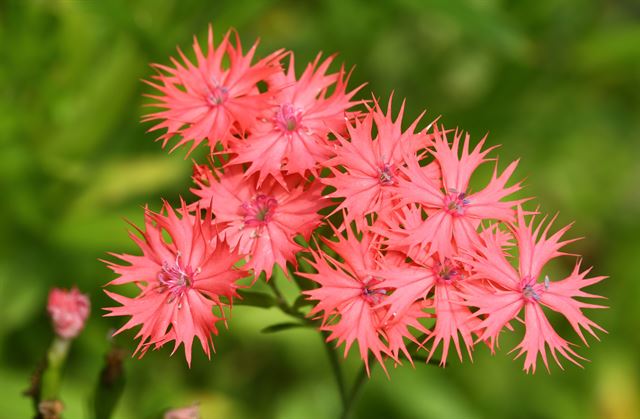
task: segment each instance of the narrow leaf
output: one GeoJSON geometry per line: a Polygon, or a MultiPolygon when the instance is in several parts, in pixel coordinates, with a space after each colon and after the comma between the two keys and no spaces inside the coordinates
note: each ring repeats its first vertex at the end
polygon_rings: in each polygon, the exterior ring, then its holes
{"type": "Polygon", "coordinates": [[[260,292],[250,291],[242,291],[242,290],[238,292],[240,296],[237,300],[234,301],[234,304],[238,305],[258,307],[267,308],[272,307],[278,305],[274,297],[268,294],[260,292]]]}
{"type": "Polygon", "coordinates": [[[305,295],[300,295],[295,301],[293,305],[293,310],[297,311],[301,308],[306,306],[310,306],[314,304],[314,302],[310,300],[307,299],[305,295]]]}
{"type": "Polygon", "coordinates": [[[280,323],[269,326],[261,330],[261,333],[274,333],[287,330],[294,328],[307,327],[307,325],[301,323],[293,322],[283,322],[285,323],[280,323]]]}

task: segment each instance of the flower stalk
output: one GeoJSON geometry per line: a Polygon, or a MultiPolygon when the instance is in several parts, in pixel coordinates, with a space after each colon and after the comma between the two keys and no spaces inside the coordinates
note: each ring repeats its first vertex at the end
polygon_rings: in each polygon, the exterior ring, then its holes
{"type": "Polygon", "coordinates": [[[41,386],[40,401],[38,407],[39,412],[44,418],[51,419],[58,417],[60,412],[56,412],[57,408],[51,409],[52,406],[59,405],[59,393],[63,371],[70,347],[71,339],[67,339],[56,335],[47,353],[47,363],[41,379],[41,386]]]}
{"type": "Polygon", "coordinates": [[[346,386],[343,373],[338,359],[336,350],[332,346],[327,340],[328,332],[321,332],[320,336],[322,337],[323,345],[326,351],[331,368],[337,385],[341,403],[343,409],[347,409],[347,403],[348,403],[346,386]]]}
{"type": "Polygon", "coordinates": [[[363,390],[364,385],[367,381],[368,374],[367,369],[365,365],[363,365],[360,370],[351,389],[346,398],[343,407],[343,411],[341,415],[341,419],[349,419],[353,412],[356,403],[359,397],[363,390]]]}

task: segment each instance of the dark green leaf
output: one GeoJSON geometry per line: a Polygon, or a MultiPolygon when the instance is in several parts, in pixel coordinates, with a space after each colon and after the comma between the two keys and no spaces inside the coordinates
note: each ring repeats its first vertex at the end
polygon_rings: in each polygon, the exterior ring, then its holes
{"type": "Polygon", "coordinates": [[[234,301],[238,305],[249,306],[267,308],[272,307],[278,305],[274,297],[268,294],[260,292],[250,291],[239,291],[240,298],[234,301]]]}
{"type": "Polygon", "coordinates": [[[302,307],[309,306],[314,304],[314,303],[306,298],[308,297],[304,295],[300,295],[295,301],[293,305],[293,310],[297,311],[302,307]]]}
{"type": "Polygon", "coordinates": [[[307,327],[307,325],[301,323],[293,322],[286,322],[284,323],[280,323],[269,326],[261,330],[261,333],[274,333],[287,330],[294,328],[307,327]]]}

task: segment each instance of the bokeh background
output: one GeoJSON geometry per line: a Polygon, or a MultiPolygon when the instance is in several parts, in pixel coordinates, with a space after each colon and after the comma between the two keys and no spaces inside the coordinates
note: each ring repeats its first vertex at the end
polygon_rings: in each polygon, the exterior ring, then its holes
{"type": "MultiPolygon", "coordinates": [[[[180,151],[169,156],[139,122],[149,88],[140,81],[153,73],[147,63],[168,63],[178,44],[189,52],[193,33],[204,40],[208,23],[212,21],[218,40],[229,27],[236,27],[246,45],[261,37],[260,55],[282,46],[294,51],[300,64],[320,51],[339,52],[339,59],[355,69],[352,86],[368,81],[362,96],[407,97],[407,118],[414,118],[426,107],[428,120],[442,114],[442,123],[467,129],[476,140],[488,132],[490,144],[503,144],[498,152],[502,162],[522,157],[517,174],[526,178],[527,194],[538,197],[544,212],[559,213],[559,224],[577,221],[570,234],[587,238],[571,246],[597,274],[612,277],[592,290],[608,297],[609,310],[592,311],[590,316],[610,332],[599,342],[590,337],[591,348],[580,347],[577,352],[590,359],[583,370],[565,362],[566,372],[553,365],[550,375],[541,367],[536,375],[523,374],[521,360],[513,362],[507,352],[518,342],[518,335],[505,335],[497,356],[478,346],[473,362],[453,360],[445,370],[423,365],[392,369],[390,381],[376,368],[357,406],[356,417],[433,418],[639,418],[640,366],[640,4],[632,0],[596,1],[403,0],[395,2],[350,1],[42,0],[4,0],[0,4],[0,418],[27,418],[31,411],[30,401],[21,395],[52,337],[44,308],[49,287],[76,285],[91,295],[94,309],[86,330],[73,346],[62,392],[69,419],[90,417],[89,401],[109,343],[107,335],[123,321],[103,318],[101,308],[109,304],[101,289],[113,276],[99,261],[109,251],[134,251],[123,217],[140,223],[143,204],[158,209],[163,196],[175,201],[180,194],[189,197],[190,162],[180,151]]],[[[217,353],[209,363],[198,348],[189,371],[181,352],[169,358],[170,347],[125,362],[127,385],[116,418],[158,417],[164,409],[199,402],[205,418],[333,418],[339,414],[339,400],[320,339],[314,331],[298,329],[270,335],[260,334],[262,328],[286,318],[275,310],[237,307],[230,324],[216,340],[217,353]]],[[[135,348],[131,332],[117,342],[130,352],[135,348]]],[[[344,366],[353,377],[359,360],[349,357],[344,366]]],[[[578,342],[568,325],[558,321],[557,328],[578,342]]],[[[555,268],[566,274],[572,262],[569,258],[555,268]]],[[[283,282],[287,294],[295,291],[283,282]]]]}

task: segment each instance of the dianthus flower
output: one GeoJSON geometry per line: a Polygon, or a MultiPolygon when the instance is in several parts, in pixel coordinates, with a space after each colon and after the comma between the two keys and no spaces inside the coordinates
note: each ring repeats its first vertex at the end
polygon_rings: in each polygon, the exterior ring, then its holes
{"type": "Polygon", "coordinates": [[[332,177],[321,178],[322,182],[335,188],[333,192],[327,195],[328,198],[344,198],[335,211],[346,209],[345,225],[354,219],[359,220],[372,213],[377,213],[379,217],[386,217],[385,213],[393,208],[396,203],[398,179],[402,175],[400,168],[405,166],[404,157],[415,152],[419,147],[424,148],[428,146],[425,131],[415,132],[421,117],[417,118],[403,133],[402,128],[402,119],[404,112],[404,102],[394,122],[392,115],[392,101],[390,97],[386,115],[376,101],[375,107],[370,109],[363,119],[347,125],[347,138],[340,135],[336,135],[339,146],[335,148],[335,156],[325,163],[332,169],[332,177]]]}
{"type": "Polygon", "coordinates": [[[424,333],[428,332],[417,320],[429,316],[421,310],[423,303],[418,303],[412,310],[408,309],[401,315],[386,319],[387,310],[381,307],[391,289],[387,287],[386,280],[377,276],[376,272],[382,256],[377,250],[376,239],[373,233],[365,231],[360,241],[347,227],[345,236],[336,232],[339,241],[324,240],[325,244],[342,258],[342,262],[324,252],[313,252],[315,261],[311,263],[317,273],[300,273],[298,274],[318,283],[321,287],[303,292],[312,300],[318,301],[309,315],[322,314],[322,329],[330,332],[327,341],[336,340],[338,346],[345,342],[345,358],[354,341],[358,344],[360,355],[369,371],[368,357],[369,351],[384,369],[383,355],[396,359],[401,351],[410,359],[410,355],[405,346],[404,337],[415,341],[408,327],[415,328],[424,333]]]}
{"type": "Polygon", "coordinates": [[[575,358],[583,359],[570,347],[570,343],[558,335],[549,322],[541,307],[545,306],[563,315],[586,345],[581,327],[597,338],[594,329],[604,330],[581,312],[585,308],[604,308],[602,306],[579,301],[574,297],[603,298],[581,290],[606,278],[602,276],[585,278],[591,269],[581,270],[579,259],[571,274],[562,280],[553,280],[542,271],[549,260],[567,254],[559,250],[574,240],[560,240],[570,226],[566,226],[550,236],[549,231],[553,220],[542,230],[545,219],[533,230],[534,216],[527,225],[524,211],[518,206],[517,221],[511,228],[516,239],[519,253],[517,271],[508,261],[497,234],[493,232],[495,240],[488,238],[477,246],[475,256],[465,258],[474,270],[473,279],[489,282],[484,291],[467,295],[467,303],[479,309],[474,313],[482,319],[478,327],[481,331],[480,339],[496,340],[501,329],[524,310],[525,337],[514,350],[519,350],[515,358],[525,355],[524,370],[535,372],[538,353],[548,371],[546,344],[558,365],[562,368],[558,357],[558,353],[576,365],[580,365],[575,358]]]}
{"type": "Polygon", "coordinates": [[[291,52],[288,70],[274,75],[269,81],[269,89],[275,89],[274,106],[259,119],[246,139],[235,142],[233,149],[237,155],[234,159],[234,163],[250,163],[245,176],[259,173],[258,184],[271,175],[283,184],[283,173],[304,175],[308,172],[315,174],[318,164],[324,162],[332,153],[328,138],[329,133],[342,131],[349,116],[347,111],[359,102],[351,100],[360,87],[347,92],[348,77],[343,67],[336,73],[327,73],[333,57],[321,61],[320,53],[307,67],[300,77],[296,79],[293,54],[291,52]]]}
{"type": "Polygon", "coordinates": [[[318,213],[326,203],[320,197],[320,188],[317,184],[305,185],[303,178],[291,176],[285,178],[286,188],[272,178],[259,185],[257,175],[246,178],[240,166],[228,166],[222,174],[212,172],[209,168],[200,167],[200,173],[193,178],[198,187],[191,190],[199,198],[198,205],[212,208],[221,237],[235,250],[244,256],[248,256],[246,268],[252,268],[257,277],[264,270],[268,279],[271,275],[274,265],[277,264],[284,269],[287,261],[295,262],[295,253],[303,248],[293,240],[299,234],[308,239],[312,231],[321,223],[322,216],[318,213]]]}
{"type": "Polygon", "coordinates": [[[383,270],[379,275],[385,278],[387,286],[393,291],[386,299],[384,304],[388,309],[387,317],[402,316],[413,306],[416,301],[422,301],[429,297],[432,301],[431,307],[435,314],[435,324],[426,341],[433,339],[433,344],[428,359],[432,357],[438,345],[442,342],[443,348],[440,364],[445,365],[450,345],[452,340],[460,359],[462,355],[459,336],[460,335],[470,357],[473,346],[473,339],[471,334],[480,322],[478,318],[474,318],[465,300],[464,284],[467,274],[465,266],[452,260],[435,254],[419,262],[415,262],[403,267],[383,270]]]}
{"type": "Polygon", "coordinates": [[[212,150],[219,140],[225,146],[234,135],[243,135],[246,130],[254,124],[255,118],[267,108],[273,92],[259,92],[258,83],[267,79],[280,70],[279,60],[283,56],[281,49],[251,65],[257,45],[257,41],[244,56],[241,44],[236,32],[235,45],[231,40],[229,31],[218,46],[214,48],[213,33],[209,26],[207,52],[204,54],[195,36],[193,46],[196,58],[195,64],[190,61],[178,47],[178,52],[184,64],[172,58],[173,67],[157,64],[153,65],[159,72],[148,84],[157,89],[159,94],[148,96],[158,101],[150,106],[164,109],[145,116],[142,121],[160,121],[149,130],[167,129],[160,137],[164,147],[173,136],[181,137],[172,150],[193,141],[189,153],[206,139],[212,150]]]}
{"type": "Polygon", "coordinates": [[[199,210],[194,216],[188,212],[184,203],[177,213],[166,202],[161,213],[145,210],[145,231],[136,228],[142,237],[130,233],[131,237],[142,251],[143,255],[112,254],[128,264],[106,263],[119,276],[107,285],[136,284],[140,292],[132,299],[109,291],[104,291],[122,306],[107,308],[109,316],[132,316],[116,333],[141,325],[136,337],[141,339],[135,353],[141,352],[141,356],[152,346],[158,348],[170,341],[175,341],[174,353],[180,345],[184,344],[186,360],[190,365],[193,339],[197,337],[206,355],[210,357],[211,334],[217,334],[216,323],[224,319],[213,312],[214,305],[220,309],[231,304],[231,300],[236,294],[236,281],[245,275],[233,267],[240,257],[230,251],[226,243],[217,240],[216,231],[209,212],[201,219],[199,210]],[[163,238],[165,233],[170,240],[163,238]]]}
{"type": "Polygon", "coordinates": [[[494,147],[482,151],[484,139],[469,153],[469,134],[465,136],[460,156],[461,132],[454,135],[453,143],[449,145],[445,132],[436,127],[433,136],[433,148],[431,152],[441,172],[441,181],[434,181],[433,166],[421,167],[418,158],[407,159],[408,168],[402,169],[406,176],[399,179],[399,193],[406,202],[419,203],[429,215],[426,221],[412,231],[405,244],[427,248],[429,252],[447,255],[455,253],[460,249],[471,248],[478,237],[477,230],[481,221],[487,219],[493,219],[501,221],[512,221],[514,216],[514,206],[524,201],[502,201],[503,198],[521,189],[520,182],[509,187],[505,186],[517,165],[517,161],[512,162],[499,176],[496,163],[491,180],[485,188],[473,193],[468,190],[470,178],[477,167],[487,161],[486,156],[494,147]]]}
{"type": "MultiPolygon", "coordinates": [[[[445,255],[437,253],[429,253],[422,249],[393,243],[402,243],[411,232],[424,223],[422,212],[418,206],[411,204],[399,208],[374,224],[373,229],[390,239],[386,244],[388,251],[397,252],[406,263],[393,263],[382,266],[378,275],[385,278],[387,286],[393,290],[383,303],[388,309],[387,317],[394,315],[401,315],[412,307],[416,301],[431,300],[429,308],[434,312],[435,324],[424,343],[433,340],[433,344],[427,359],[431,359],[440,343],[443,345],[441,365],[446,363],[450,345],[452,341],[461,360],[462,356],[460,337],[470,357],[474,344],[472,333],[478,333],[477,327],[481,320],[473,316],[465,297],[468,292],[475,292],[476,284],[467,280],[471,274],[469,266],[460,262],[456,254],[445,255]]],[[[502,234],[500,238],[506,243],[506,239],[502,234]]],[[[487,233],[481,231],[481,236],[487,233]]]]}

